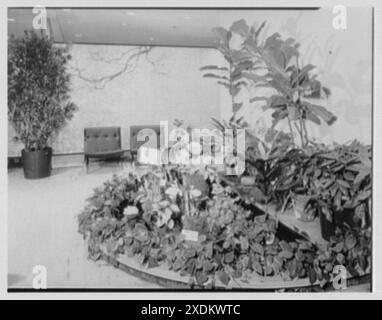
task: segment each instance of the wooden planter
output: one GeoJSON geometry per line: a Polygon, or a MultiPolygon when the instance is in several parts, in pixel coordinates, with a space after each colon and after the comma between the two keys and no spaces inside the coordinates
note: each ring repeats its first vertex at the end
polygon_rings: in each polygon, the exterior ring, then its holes
{"type": "MultiPolygon", "coordinates": [[[[320,287],[319,281],[311,285],[308,277],[299,279],[289,280],[284,280],[280,275],[274,276],[261,276],[254,272],[245,280],[240,278],[231,280],[227,287],[217,279],[213,288],[208,288],[189,282],[190,276],[183,276],[179,273],[169,269],[166,263],[156,267],[150,268],[142,265],[136,257],[129,257],[126,255],[120,255],[116,257],[111,257],[104,253],[102,258],[110,264],[117,268],[134,276],[153,283],[160,286],[165,290],[182,290],[225,291],[229,290],[238,291],[270,292],[289,291],[295,292],[296,291],[323,291],[324,289],[320,287]]],[[[299,238],[304,239],[317,245],[325,244],[326,240],[321,235],[319,218],[312,222],[298,221],[292,211],[278,215],[274,207],[250,203],[260,215],[266,213],[276,218],[278,222],[278,226],[277,237],[289,241],[299,238]]],[[[363,284],[371,284],[371,274],[364,274],[364,275],[347,279],[347,287],[363,284]]],[[[329,283],[325,290],[335,290],[329,283]]],[[[236,190],[233,188],[234,191],[239,193],[244,190],[236,190]]],[[[251,186],[245,187],[241,186],[244,189],[251,186]]]]}
{"type": "MultiPolygon", "coordinates": [[[[217,279],[213,289],[207,289],[201,286],[189,284],[189,276],[182,276],[178,273],[168,269],[166,265],[151,268],[143,267],[134,257],[130,258],[122,254],[117,258],[108,256],[107,254],[103,254],[102,259],[117,268],[131,275],[160,286],[164,289],[159,288],[158,291],[167,289],[185,291],[193,290],[202,291],[242,291],[265,292],[283,292],[288,291],[292,292],[299,291],[323,291],[318,282],[314,284],[310,283],[308,278],[285,281],[279,276],[264,277],[253,273],[247,282],[237,279],[231,282],[229,286],[226,286],[217,279]]],[[[362,276],[347,279],[347,287],[358,285],[371,283],[371,278],[370,273],[362,276]]],[[[332,291],[335,289],[331,285],[325,287],[325,291],[332,291]]]]}

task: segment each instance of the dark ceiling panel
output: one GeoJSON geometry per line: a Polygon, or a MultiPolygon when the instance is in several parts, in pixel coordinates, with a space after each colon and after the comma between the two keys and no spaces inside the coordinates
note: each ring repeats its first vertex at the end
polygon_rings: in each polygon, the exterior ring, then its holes
{"type": "MultiPolygon", "coordinates": [[[[206,9],[159,9],[91,8],[74,8],[70,9],[60,8],[48,9],[48,13],[50,33],[56,42],[67,42],[89,44],[130,45],[184,46],[189,47],[214,47],[217,40],[211,29],[220,25],[222,20],[227,21],[227,17],[240,15],[250,17],[251,20],[261,19],[263,10],[255,9],[240,10],[206,9]]],[[[10,8],[8,12],[8,34],[22,35],[24,31],[32,29],[32,22],[34,15],[31,8],[10,8]]]]}

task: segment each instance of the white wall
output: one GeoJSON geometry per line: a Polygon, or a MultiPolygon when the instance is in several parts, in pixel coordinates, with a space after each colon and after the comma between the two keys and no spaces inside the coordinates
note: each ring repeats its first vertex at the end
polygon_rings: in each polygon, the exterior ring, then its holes
{"type": "MultiPolygon", "coordinates": [[[[168,120],[171,124],[175,118],[184,119],[188,123],[197,127],[209,127],[211,116],[228,118],[231,112],[230,99],[226,91],[218,86],[213,79],[203,79],[199,68],[208,64],[222,64],[222,58],[218,52],[212,49],[155,47],[146,60],[143,56],[133,72],[124,74],[108,83],[103,89],[96,89],[93,84],[73,76],[72,100],[80,107],[72,121],[61,132],[52,145],[56,153],[83,152],[83,128],[89,126],[120,125],[123,130],[123,146],[128,147],[128,126],[135,124],[158,124],[162,120],[168,120]]],[[[356,138],[367,143],[371,143],[371,52],[372,44],[371,21],[371,9],[361,8],[347,8],[347,30],[337,30],[332,27],[333,14],[330,8],[317,11],[257,11],[250,13],[243,11],[228,11],[220,16],[221,25],[228,28],[233,21],[243,18],[249,23],[267,21],[269,26],[264,30],[267,35],[278,32],[285,37],[292,36],[300,42],[303,62],[317,65],[317,71],[323,83],[332,90],[332,97],[327,101],[323,101],[331,111],[338,116],[338,121],[332,127],[311,125],[312,135],[325,142],[343,142],[356,138]]],[[[123,60],[118,60],[121,54],[133,48],[125,46],[73,45],[72,52],[71,72],[75,75],[75,68],[79,69],[84,76],[94,78],[111,74],[121,69],[123,60]]],[[[243,111],[249,122],[254,123],[260,119],[269,124],[269,115],[263,113],[259,104],[249,105],[248,94],[244,92],[242,97],[245,104],[243,111]]],[[[11,142],[13,134],[10,127],[8,152],[10,156],[19,155],[22,146],[11,142]]],[[[255,94],[263,95],[256,90],[255,94]]]]}

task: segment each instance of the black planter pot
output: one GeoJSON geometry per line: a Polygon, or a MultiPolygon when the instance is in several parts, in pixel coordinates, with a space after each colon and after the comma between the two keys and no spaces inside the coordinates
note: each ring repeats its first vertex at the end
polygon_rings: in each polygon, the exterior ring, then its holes
{"type": "Polygon", "coordinates": [[[319,213],[321,229],[321,235],[324,240],[329,241],[331,237],[335,234],[336,227],[334,219],[331,221],[330,222],[320,208],[319,211],[319,213]]]}
{"type": "Polygon", "coordinates": [[[44,150],[36,151],[28,151],[22,150],[22,159],[24,174],[25,179],[37,179],[46,177],[50,176],[51,172],[51,168],[52,148],[45,148],[44,150]]]}

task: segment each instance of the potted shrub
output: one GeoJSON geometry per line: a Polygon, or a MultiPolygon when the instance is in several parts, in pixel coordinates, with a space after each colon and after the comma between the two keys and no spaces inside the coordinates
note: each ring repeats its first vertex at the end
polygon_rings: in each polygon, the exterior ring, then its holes
{"type": "Polygon", "coordinates": [[[48,145],[50,138],[72,118],[77,106],[69,101],[70,77],[66,70],[66,64],[71,57],[66,47],[59,47],[54,45],[52,40],[45,36],[32,31],[26,32],[24,37],[17,37],[11,36],[9,40],[8,63],[8,118],[17,134],[16,140],[21,141],[24,145],[22,152],[22,160],[25,178],[34,179],[50,176],[52,150],[48,145]]]}

